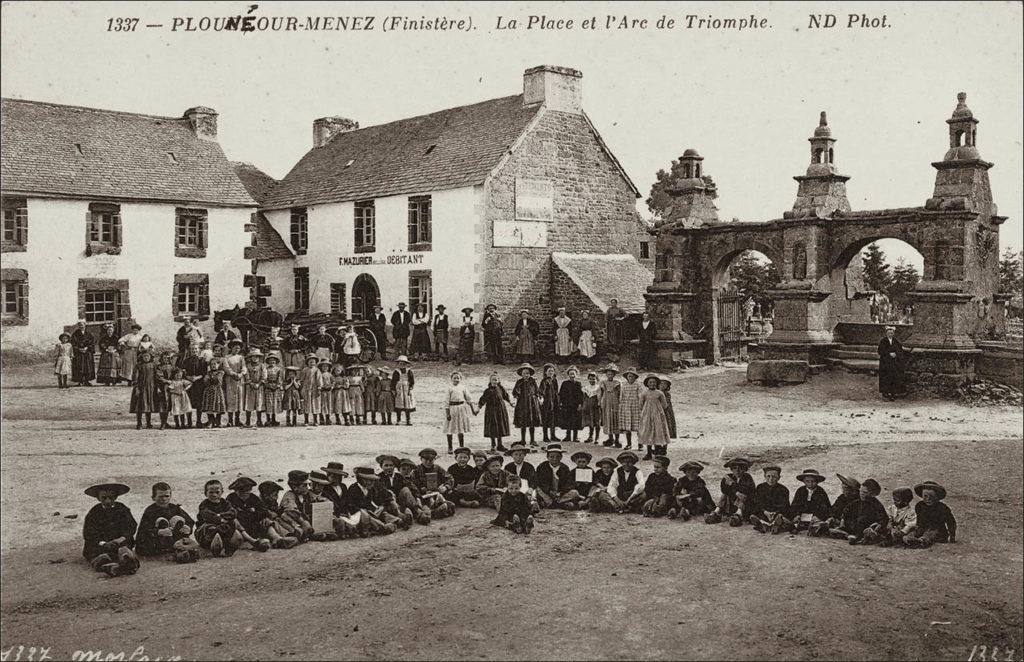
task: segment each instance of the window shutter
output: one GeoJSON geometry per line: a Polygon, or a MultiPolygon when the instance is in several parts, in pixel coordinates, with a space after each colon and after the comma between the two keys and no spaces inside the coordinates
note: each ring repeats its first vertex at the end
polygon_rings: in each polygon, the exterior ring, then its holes
{"type": "Polygon", "coordinates": [[[200,316],[210,316],[209,285],[207,281],[199,285],[199,291],[198,310],[200,316]]]}
{"type": "Polygon", "coordinates": [[[28,240],[27,207],[24,214],[16,212],[15,240],[19,244],[25,246],[28,240]]]}
{"type": "Polygon", "coordinates": [[[408,214],[409,214],[408,223],[408,244],[414,244],[417,240],[417,216],[416,207],[414,204],[410,204],[408,214]]]}
{"type": "Polygon", "coordinates": [[[28,320],[29,314],[29,287],[27,282],[22,282],[18,284],[18,289],[17,293],[19,301],[18,309],[19,313],[23,319],[28,320]]]}
{"type": "Polygon", "coordinates": [[[91,254],[89,249],[89,245],[93,240],[93,228],[94,216],[91,211],[87,211],[85,219],[86,243],[87,248],[86,253],[87,255],[91,254]]]}
{"type": "Polygon", "coordinates": [[[122,246],[122,233],[121,216],[120,211],[117,211],[112,214],[112,228],[113,238],[112,244],[115,246],[122,246]]]}
{"type": "Polygon", "coordinates": [[[179,291],[180,287],[179,283],[175,282],[173,286],[172,293],[172,316],[177,317],[179,314],[179,291]]]}
{"type": "Polygon", "coordinates": [[[208,223],[207,216],[204,215],[200,218],[198,228],[198,240],[199,248],[204,250],[208,248],[207,241],[207,235],[208,223]]]}
{"type": "Polygon", "coordinates": [[[424,205],[425,209],[425,213],[423,215],[423,219],[424,227],[422,235],[422,242],[428,242],[432,241],[431,235],[432,215],[432,200],[428,200],[424,205]]]}

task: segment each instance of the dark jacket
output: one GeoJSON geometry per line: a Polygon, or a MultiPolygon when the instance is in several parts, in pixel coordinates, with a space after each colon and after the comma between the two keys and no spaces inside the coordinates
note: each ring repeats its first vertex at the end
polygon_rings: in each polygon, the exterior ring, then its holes
{"type": "Polygon", "coordinates": [[[129,508],[121,502],[115,502],[111,508],[104,508],[102,504],[98,503],[88,512],[84,520],[83,531],[84,544],[83,549],[83,555],[88,561],[104,552],[99,546],[99,542],[108,542],[122,537],[126,539],[124,545],[130,548],[135,548],[135,533],[137,529],[137,524],[129,508]]]}
{"type": "Polygon", "coordinates": [[[755,484],[753,479],[749,473],[743,473],[738,480],[731,474],[727,475],[734,480],[730,483],[723,477],[720,486],[721,493],[726,496],[733,498],[738,494],[743,494],[749,496],[753,495],[755,488],[755,484]]]}
{"type": "Polygon", "coordinates": [[[499,505],[497,521],[503,523],[511,521],[514,516],[518,515],[521,521],[525,523],[527,517],[531,516],[531,508],[529,500],[526,494],[519,492],[511,493],[507,492],[502,494],[499,505]]]}
{"type": "Polygon", "coordinates": [[[357,483],[348,487],[345,498],[345,511],[349,514],[353,514],[361,510],[365,510],[373,515],[382,508],[387,509],[391,506],[397,507],[394,494],[376,480],[365,493],[357,483]]]}
{"type": "Polygon", "coordinates": [[[536,471],[535,467],[529,462],[524,460],[524,462],[517,468],[516,462],[510,462],[504,466],[505,472],[516,474],[523,480],[527,481],[531,487],[535,486],[534,482],[536,471]]]}
{"type": "Polygon", "coordinates": [[[882,503],[876,497],[869,497],[865,499],[858,499],[850,502],[844,511],[842,518],[842,524],[841,528],[851,534],[859,537],[867,527],[877,523],[883,526],[888,522],[889,518],[882,503]]]}
{"type": "Polygon", "coordinates": [[[323,487],[320,496],[333,503],[333,515],[337,517],[347,512],[345,508],[347,492],[349,488],[342,484],[338,486],[327,485],[323,487]],[[340,486],[340,493],[334,488],[340,486]]]}
{"type": "Polygon", "coordinates": [[[919,501],[915,507],[915,511],[917,519],[916,525],[918,536],[929,530],[937,530],[939,534],[936,540],[940,542],[946,542],[951,538],[955,538],[957,525],[955,518],[947,505],[941,502],[930,505],[923,501],[919,501]]]}
{"type": "Polygon", "coordinates": [[[152,502],[144,511],[140,519],[136,535],[136,551],[141,555],[154,555],[172,551],[174,537],[165,537],[157,535],[156,520],[160,518],[170,519],[177,516],[183,518],[187,526],[194,528],[195,522],[189,514],[177,504],[170,504],[166,507],[161,507],[152,502]]]}
{"type": "Polygon", "coordinates": [[[677,480],[674,491],[675,496],[692,495],[682,502],[684,507],[693,514],[704,513],[709,513],[713,511],[715,507],[714,501],[704,480],[698,476],[694,481],[690,481],[688,477],[684,475],[677,480]]]}
{"type": "Polygon", "coordinates": [[[382,471],[377,474],[379,478],[381,486],[386,488],[392,492],[397,496],[403,488],[407,486],[408,482],[404,476],[400,472],[395,470],[390,477],[386,476],[382,471]]]}
{"type": "Polygon", "coordinates": [[[468,484],[475,486],[481,472],[475,465],[467,463],[465,466],[461,466],[457,463],[453,463],[448,469],[448,473],[452,478],[455,486],[468,484]]]}
{"type": "Polygon", "coordinates": [[[844,494],[840,494],[832,505],[829,516],[834,519],[841,520],[846,508],[851,502],[860,499],[857,497],[849,497],[844,494]]]}
{"type": "Polygon", "coordinates": [[[551,496],[564,494],[573,489],[575,484],[572,480],[569,467],[563,463],[559,463],[557,470],[553,469],[549,462],[543,462],[536,470],[535,476],[536,488],[541,490],[551,496]],[[554,483],[557,475],[557,490],[554,489],[554,483]]]}
{"type": "Polygon", "coordinates": [[[420,490],[421,494],[433,491],[439,491],[443,485],[449,490],[454,486],[454,479],[440,466],[436,464],[428,470],[421,463],[413,471],[413,481],[420,490]]]}
{"type": "Polygon", "coordinates": [[[663,496],[672,495],[677,479],[667,472],[659,474],[652,472],[647,476],[644,488],[645,499],[658,499],[663,496]]]}
{"type": "Polygon", "coordinates": [[[749,509],[750,513],[759,516],[767,512],[780,514],[784,516],[788,515],[790,508],[789,489],[780,483],[773,485],[764,482],[756,486],[754,493],[752,508],[749,509]]]}
{"type": "Polygon", "coordinates": [[[803,514],[808,513],[820,520],[827,520],[830,515],[831,505],[828,496],[823,489],[818,485],[811,494],[806,485],[800,485],[794,494],[789,513],[791,518],[798,519],[803,514]]]}
{"type": "Polygon", "coordinates": [[[410,333],[411,314],[406,310],[396,310],[391,317],[392,331],[393,337],[397,339],[408,338],[410,333]]]}
{"type": "Polygon", "coordinates": [[[244,500],[236,493],[232,492],[225,499],[235,509],[237,520],[250,535],[256,536],[263,528],[260,523],[270,517],[270,513],[257,494],[249,493],[244,500]]]}

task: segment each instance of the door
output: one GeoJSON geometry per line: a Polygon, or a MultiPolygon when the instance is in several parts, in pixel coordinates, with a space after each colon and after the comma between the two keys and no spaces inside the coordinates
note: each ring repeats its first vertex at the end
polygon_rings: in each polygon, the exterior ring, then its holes
{"type": "Polygon", "coordinates": [[[352,288],[352,306],[351,319],[368,319],[373,313],[374,307],[378,305],[380,300],[379,289],[374,278],[367,274],[362,274],[356,278],[352,288]]]}

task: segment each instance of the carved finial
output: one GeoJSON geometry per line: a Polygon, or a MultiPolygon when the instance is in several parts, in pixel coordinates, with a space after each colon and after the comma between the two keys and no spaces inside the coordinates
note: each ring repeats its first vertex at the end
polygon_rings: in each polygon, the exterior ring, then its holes
{"type": "Polygon", "coordinates": [[[957,96],[959,106],[960,105],[965,105],[966,99],[967,96],[965,92],[959,92],[957,96]]]}
{"type": "Polygon", "coordinates": [[[827,120],[826,112],[825,111],[821,111],[820,115],[819,126],[823,127],[828,125],[827,120]]]}

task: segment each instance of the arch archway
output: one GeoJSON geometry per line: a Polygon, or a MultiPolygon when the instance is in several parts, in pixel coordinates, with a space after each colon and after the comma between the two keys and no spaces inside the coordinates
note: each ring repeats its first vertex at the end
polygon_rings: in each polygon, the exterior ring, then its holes
{"type": "Polygon", "coordinates": [[[926,258],[916,247],[901,239],[890,237],[862,238],[839,253],[830,273],[830,281],[832,310],[838,325],[913,325],[912,292],[924,276],[926,258]]]}
{"type": "Polygon", "coordinates": [[[373,312],[373,308],[379,304],[380,298],[380,292],[379,287],[375,279],[371,275],[363,273],[359,275],[355,280],[353,285],[351,294],[352,298],[352,319],[369,319],[373,312]]]}
{"type": "Polygon", "coordinates": [[[713,346],[715,358],[726,357],[738,357],[746,354],[747,344],[767,337],[772,331],[772,320],[774,303],[767,292],[777,286],[782,278],[775,263],[765,252],[750,248],[728,252],[718,260],[713,276],[712,307],[713,346]]]}

